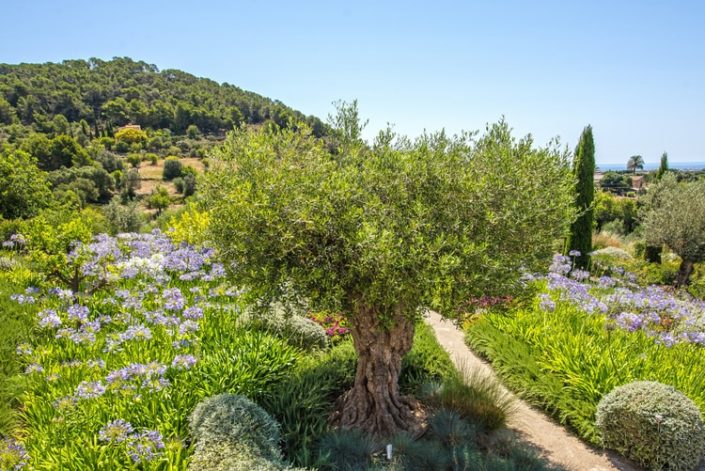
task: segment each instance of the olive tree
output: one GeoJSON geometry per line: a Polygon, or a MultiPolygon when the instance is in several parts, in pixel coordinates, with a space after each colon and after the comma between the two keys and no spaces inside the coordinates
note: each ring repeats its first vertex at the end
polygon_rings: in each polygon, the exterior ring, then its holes
{"type": "Polygon", "coordinates": [[[650,190],[650,197],[647,201],[649,209],[644,218],[643,225],[647,244],[653,246],[666,245],[678,255],[682,260],[675,282],[676,287],[681,287],[688,284],[695,263],[705,261],[705,196],[705,180],[701,179],[691,182],[677,183],[675,175],[665,174],[659,183],[650,190]]]}
{"type": "Polygon", "coordinates": [[[565,155],[555,145],[536,149],[530,137],[516,140],[505,122],[490,126],[485,136],[476,140],[473,133],[451,138],[442,133],[425,135],[415,140],[395,139],[388,129],[371,148],[361,141],[334,154],[302,124],[297,130],[265,128],[236,130],[214,154],[204,181],[204,201],[210,213],[210,235],[231,267],[234,278],[256,298],[270,300],[292,290],[307,300],[313,309],[335,309],[348,319],[358,360],[354,385],[340,400],[340,425],[382,435],[417,427],[416,401],[399,393],[398,381],[402,359],[412,346],[415,324],[429,308],[449,318],[458,315],[471,298],[484,294],[504,294],[518,288],[522,272],[543,267],[573,218],[572,180],[565,155]]]}

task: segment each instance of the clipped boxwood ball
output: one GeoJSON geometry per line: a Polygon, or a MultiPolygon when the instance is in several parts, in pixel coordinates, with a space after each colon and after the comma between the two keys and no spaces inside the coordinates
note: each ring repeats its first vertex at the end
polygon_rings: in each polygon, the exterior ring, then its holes
{"type": "Polygon", "coordinates": [[[243,396],[228,394],[221,394],[204,400],[196,406],[190,417],[190,427],[192,437],[197,444],[205,449],[214,444],[220,445],[227,443],[240,454],[243,449],[251,449],[253,453],[267,460],[277,462],[281,460],[281,454],[279,449],[280,433],[278,423],[265,411],[255,403],[243,396]]]}
{"type": "Polygon", "coordinates": [[[650,470],[693,471],[702,457],[705,446],[705,431],[700,411],[693,401],[673,387],[652,381],[638,381],[619,387],[603,397],[598,405],[596,417],[597,427],[601,431],[604,447],[613,449],[650,470]]]}

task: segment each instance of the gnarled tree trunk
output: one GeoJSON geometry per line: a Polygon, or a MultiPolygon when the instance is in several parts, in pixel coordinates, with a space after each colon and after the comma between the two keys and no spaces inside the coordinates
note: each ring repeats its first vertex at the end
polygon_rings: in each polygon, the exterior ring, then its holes
{"type": "Polygon", "coordinates": [[[420,422],[415,414],[418,405],[412,398],[400,396],[398,383],[403,356],[411,349],[414,335],[414,322],[400,315],[388,329],[380,325],[377,314],[374,309],[365,308],[356,313],[351,331],[358,359],[354,386],[342,398],[342,407],[339,425],[344,428],[358,428],[377,436],[387,436],[403,431],[416,432],[420,422]]]}
{"type": "Polygon", "coordinates": [[[689,282],[690,276],[694,268],[694,262],[689,260],[684,259],[681,264],[677,275],[674,283],[676,287],[681,287],[686,286],[689,282]]]}

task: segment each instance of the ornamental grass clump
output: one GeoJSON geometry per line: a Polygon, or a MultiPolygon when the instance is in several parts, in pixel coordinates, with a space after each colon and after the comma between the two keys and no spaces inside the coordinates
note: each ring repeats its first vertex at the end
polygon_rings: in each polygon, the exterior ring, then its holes
{"type": "Polygon", "coordinates": [[[422,389],[422,394],[427,402],[434,407],[447,409],[456,413],[463,419],[477,425],[482,431],[489,432],[496,430],[504,426],[508,416],[513,412],[514,402],[512,398],[493,377],[473,372],[467,368],[463,367],[460,372],[447,378],[441,383],[427,383],[422,389]]]}
{"type": "Polygon", "coordinates": [[[705,430],[700,412],[694,402],[671,386],[651,381],[638,381],[616,388],[602,399],[597,407],[596,422],[602,436],[604,446],[617,451],[650,470],[693,471],[702,457],[705,446],[705,430]]]}

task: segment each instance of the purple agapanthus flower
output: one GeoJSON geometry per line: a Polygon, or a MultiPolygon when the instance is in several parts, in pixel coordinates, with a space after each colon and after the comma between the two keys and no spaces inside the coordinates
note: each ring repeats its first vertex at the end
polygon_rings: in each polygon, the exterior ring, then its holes
{"type": "Polygon", "coordinates": [[[104,385],[101,381],[82,381],[78,386],[76,390],[76,397],[83,399],[90,399],[95,398],[101,396],[105,393],[106,389],[104,385]]]}
{"type": "Polygon", "coordinates": [[[187,319],[197,320],[203,318],[203,311],[201,308],[193,306],[194,307],[189,307],[184,310],[183,313],[183,317],[187,319]]]}
{"type": "Polygon", "coordinates": [[[198,331],[199,327],[199,324],[193,320],[187,319],[182,322],[179,326],[179,334],[184,335],[188,334],[189,333],[198,331]]]}
{"type": "Polygon", "coordinates": [[[171,364],[173,368],[180,370],[188,370],[196,364],[197,360],[195,356],[188,354],[183,355],[177,355],[173,360],[171,364]]]}
{"type": "Polygon", "coordinates": [[[11,439],[0,439],[0,463],[3,471],[18,471],[24,468],[29,462],[30,457],[23,445],[15,440],[11,439]]]}
{"type": "Polygon", "coordinates": [[[542,294],[538,296],[540,300],[539,304],[539,308],[543,310],[551,312],[555,310],[556,305],[552,298],[547,294],[542,294]]]}
{"type": "Polygon", "coordinates": [[[39,321],[38,325],[42,328],[52,327],[53,328],[59,327],[62,325],[62,321],[56,311],[51,309],[47,309],[38,313],[39,321]]]}
{"type": "Polygon", "coordinates": [[[44,369],[40,364],[34,363],[32,363],[27,366],[25,370],[25,374],[40,373],[44,371],[44,369]]]}
{"type": "Polygon", "coordinates": [[[179,311],[183,309],[185,305],[185,300],[179,288],[171,288],[163,290],[162,297],[164,301],[164,309],[174,311],[179,311]]]}
{"type": "Polygon", "coordinates": [[[80,305],[74,304],[68,308],[68,318],[71,320],[83,322],[87,320],[88,318],[89,311],[88,307],[80,305]]]}
{"type": "Polygon", "coordinates": [[[106,424],[99,432],[99,440],[108,443],[121,443],[130,439],[134,429],[130,423],[122,419],[118,419],[106,424]]]}
{"type": "Polygon", "coordinates": [[[165,447],[161,434],[155,430],[146,430],[144,432],[134,435],[128,443],[128,452],[133,462],[138,463],[151,461],[161,455],[165,447]]]}

